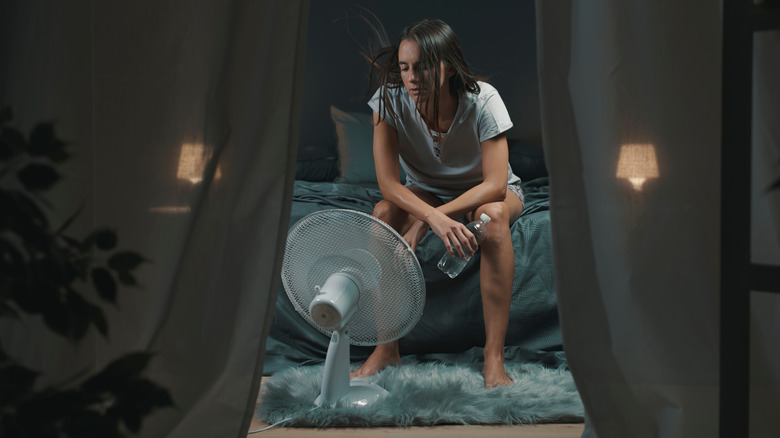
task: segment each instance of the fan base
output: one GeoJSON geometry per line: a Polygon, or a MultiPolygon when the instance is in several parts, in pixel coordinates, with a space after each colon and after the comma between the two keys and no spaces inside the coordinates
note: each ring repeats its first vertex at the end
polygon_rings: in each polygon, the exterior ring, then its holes
{"type": "MultiPolygon", "coordinates": [[[[371,383],[359,381],[350,381],[348,392],[329,406],[324,407],[339,407],[352,406],[359,407],[368,406],[385,396],[390,394],[385,389],[377,385],[371,383]]],[[[322,394],[315,399],[314,404],[318,407],[323,407],[322,394]]]]}

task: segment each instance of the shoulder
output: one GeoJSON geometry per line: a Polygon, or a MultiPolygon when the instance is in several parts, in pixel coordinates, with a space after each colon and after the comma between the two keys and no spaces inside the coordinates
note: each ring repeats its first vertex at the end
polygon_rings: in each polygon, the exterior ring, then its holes
{"type": "Polygon", "coordinates": [[[500,97],[498,92],[496,88],[492,85],[486,82],[479,81],[478,84],[480,88],[480,92],[474,95],[477,103],[483,104],[495,97],[500,97]]]}
{"type": "Polygon", "coordinates": [[[393,115],[397,118],[399,112],[403,109],[402,101],[404,88],[384,85],[378,88],[368,103],[368,104],[374,111],[383,115],[387,120],[393,115]]]}
{"type": "Polygon", "coordinates": [[[504,108],[504,103],[496,88],[492,85],[486,82],[479,81],[478,84],[480,88],[480,93],[466,93],[470,95],[471,104],[477,112],[486,112],[484,111],[492,112],[504,108]]]}
{"type": "Polygon", "coordinates": [[[507,109],[496,88],[485,82],[477,82],[480,88],[480,92],[476,94],[470,92],[471,96],[474,116],[479,130],[479,136],[480,142],[493,137],[507,130],[513,126],[507,109]]]}
{"type": "Polygon", "coordinates": [[[486,82],[478,81],[479,93],[474,93],[467,91],[464,92],[462,100],[470,107],[479,110],[483,108],[492,100],[497,97],[500,101],[500,97],[498,92],[494,86],[486,82]]]}
{"type": "Polygon", "coordinates": [[[378,94],[385,92],[388,97],[393,98],[397,98],[405,93],[405,88],[401,85],[395,86],[397,85],[382,85],[377,91],[378,94]]]}
{"type": "Polygon", "coordinates": [[[400,109],[403,103],[404,97],[408,96],[403,86],[384,85],[378,89],[374,96],[374,100],[380,100],[384,95],[385,102],[391,106],[395,109],[400,109]]]}

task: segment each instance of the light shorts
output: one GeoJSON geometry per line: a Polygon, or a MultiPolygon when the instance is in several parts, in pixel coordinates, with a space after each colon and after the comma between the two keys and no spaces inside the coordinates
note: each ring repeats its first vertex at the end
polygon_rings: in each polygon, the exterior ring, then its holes
{"type": "Polygon", "coordinates": [[[525,204],[524,195],[521,186],[521,181],[512,184],[508,184],[507,189],[516,194],[522,203],[525,204]]]}

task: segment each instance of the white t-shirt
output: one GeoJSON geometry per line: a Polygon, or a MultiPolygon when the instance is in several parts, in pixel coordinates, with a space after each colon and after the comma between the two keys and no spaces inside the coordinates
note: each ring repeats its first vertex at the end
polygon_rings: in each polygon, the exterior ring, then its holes
{"type": "MultiPolygon", "coordinates": [[[[461,93],[456,114],[449,131],[439,135],[439,142],[434,141],[413,100],[404,87],[387,88],[390,105],[398,118],[386,112],[385,119],[398,132],[399,161],[407,176],[407,185],[416,185],[436,195],[448,197],[454,197],[483,182],[481,143],[506,131],[513,126],[503,101],[494,87],[484,82],[479,82],[481,91],[478,95],[466,91],[461,93]]],[[[379,112],[380,89],[368,103],[375,112],[379,112]]],[[[508,167],[508,183],[513,184],[521,181],[508,167]]]]}

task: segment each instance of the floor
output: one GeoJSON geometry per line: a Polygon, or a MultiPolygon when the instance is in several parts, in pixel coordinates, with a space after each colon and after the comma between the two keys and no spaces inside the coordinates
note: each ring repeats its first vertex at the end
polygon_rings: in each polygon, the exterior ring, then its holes
{"type": "MultiPolygon", "coordinates": [[[[395,428],[391,427],[373,428],[317,428],[277,427],[261,432],[248,434],[248,438],[299,437],[313,438],[360,437],[372,438],[379,437],[430,438],[442,437],[451,438],[464,438],[468,437],[491,438],[505,437],[522,438],[580,438],[584,429],[584,424],[544,424],[542,425],[504,425],[476,426],[450,425],[422,427],[395,428]]],[[[249,432],[268,427],[259,418],[254,417],[249,432]]]]}
{"type": "MultiPolygon", "coordinates": [[[[368,438],[377,437],[432,438],[440,437],[455,438],[477,437],[484,438],[512,437],[517,438],[578,438],[583,434],[584,424],[546,424],[544,425],[485,426],[469,426],[455,425],[423,427],[395,428],[326,428],[321,429],[313,428],[275,428],[263,432],[247,435],[251,438],[284,437],[328,438],[345,437],[364,437],[368,438]]],[[[253,421],[250,431],[261,428],[266,425],[258,421],[253,421]]]]}

